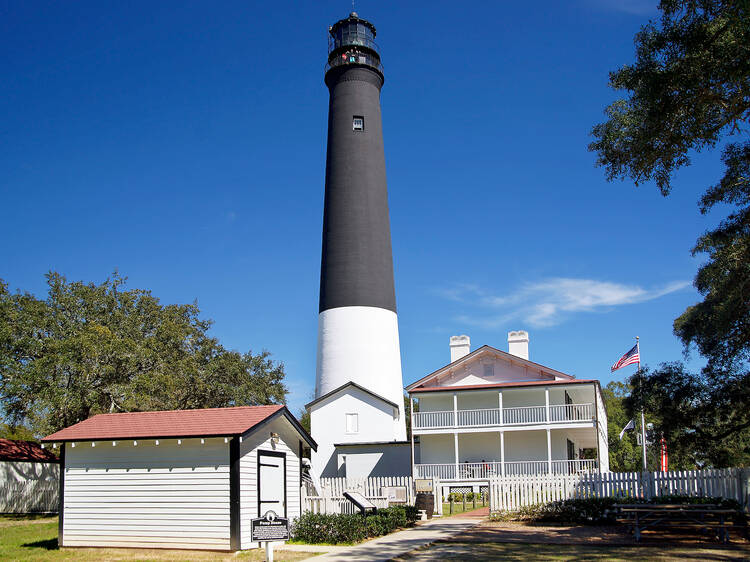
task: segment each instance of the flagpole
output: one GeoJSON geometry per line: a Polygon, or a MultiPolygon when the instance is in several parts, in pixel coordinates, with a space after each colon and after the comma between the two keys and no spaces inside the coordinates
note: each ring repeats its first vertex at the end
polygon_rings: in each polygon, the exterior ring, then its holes
{"type": "Polygon", "coordinates": [[[636,342],[638,354],[638,376],[641,407],[641,420],[642,454],[643,472],[647,471],[646,441],[644,407],[643,403],[642,382],[640,355],[639,341],[639,337],[636,335],[636,342]]]}

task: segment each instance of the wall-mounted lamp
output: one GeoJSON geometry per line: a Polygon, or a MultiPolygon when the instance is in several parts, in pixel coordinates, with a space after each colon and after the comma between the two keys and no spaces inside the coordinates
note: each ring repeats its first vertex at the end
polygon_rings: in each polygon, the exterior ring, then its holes
{"type": "Polygon", "coordinates": [[[278,444],[279,440],[279,437],[278,433],[272,432],[270,434],[270,439],[272,444],[274,445],[278,444]]]}

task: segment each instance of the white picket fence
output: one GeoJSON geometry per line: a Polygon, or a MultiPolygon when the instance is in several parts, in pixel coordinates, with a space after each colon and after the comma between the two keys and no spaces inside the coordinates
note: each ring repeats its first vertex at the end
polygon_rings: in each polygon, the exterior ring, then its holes
{"type": "MultiPolygon", "coordinates": [[[[351,514],[359,512],[354,504],[344,497],[308,496],[304,498],[304,511],[308,512],[325,514],[340,513],[351,514]]],[[[378,509],[388,507],[389,503],[387,497],[367,497],[378,509]]]]}
{"type": "Polygon", "coordinates": [[[348,479],[343,477],[331,478],[320,478],[320,488],[317,495],[306,495],[307,488],[303,486],[303,511],[310,511],[314,513],[354,513],[356,509],[353,504],[342,496],[345,491],[355,491],[362,494],[379,508],[389,507],[389,498],[384,495],[384,488],[391,487],[402,487],[406,489],[406,504],[414,504],[413,480],[411,477],[401,476],[403,477],[374,477],[363,479],[348,479]]]}
{"type": "Polygon", "coordinates": [[[382,489],[385,487],[405,487],[407,492],[406,503],[413,503],[413,478],[409,476],[401,476],[399,477],[372,477],[364,479],[348,479],[343,477],[331,478],[321,478],[320,482],[323,489],[319,495],[331,497],[338,496],[342,496],[344,491],[357,491],[361,493],[366,497],[378,497],[383,495],[382,489]]]}
{"type": "Polygon", "coordinates": [[[566,475],[557,474],[496,477],[489,480],[490,511],[513,511],[525,506],[565,499],[596,497],[649,498],[668,495],[680,495],[733,498],[746,508],[749,504],[748,489],[750,470],[737,468],[690,471],[610,473],[586,473],[566,475]]]}
{"type": "Polygon", "coordinates": [[[59,504],[59,484],[55,481],[37,481],[11,482],[0,485],[0,513],[57,513],[59,504]]]}

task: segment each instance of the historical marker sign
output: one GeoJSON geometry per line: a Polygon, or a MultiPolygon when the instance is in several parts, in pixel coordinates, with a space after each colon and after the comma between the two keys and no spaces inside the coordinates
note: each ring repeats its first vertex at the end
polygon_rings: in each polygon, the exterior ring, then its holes
{"type": "Polygon", "coordinates": [[[268,511],[263,517],[251,520],[251,541],[256,542],[283,541],[289,540],[289,526],[287,518],[278,517],[274,511],[268,511]]]}
{"type": "Polygon", "coordinates": [[[414,479],[415,487],[415,491],[418,493],[433,493],[433,479],[414,479]]]}

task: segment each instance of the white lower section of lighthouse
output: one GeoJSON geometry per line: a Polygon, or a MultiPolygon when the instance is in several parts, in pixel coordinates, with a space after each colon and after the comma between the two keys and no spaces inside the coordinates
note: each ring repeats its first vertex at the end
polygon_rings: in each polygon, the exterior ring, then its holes
{"type": "MultiPolygon", "coordinates": [[[[351,472],[356,452],[358,463],[362,463],[364,452],[346,451],[336,445],[356,444],[360,448],[364,443],[381,444],[406,442],[405,418],[397,315],[392,311],[376,307],[352,306],[325,310],[319,314],[317,368],[315,400],[309,404],[312,435],[319,445],[318,453],[313,455],[313,467],[319,476],[354,476],[351,472]]],[[[387,451],[369,453],[373,466],[386,462],[386,458],[393,454],[392,447],[386,447],[387,451]]]]}
{"type": "Polygon", "coordinates": [[[403,388],[397,315],[393,311],[375,307],[353,306],[329,309],[319,313],[316,388],[316,398],[324,395],[349,382],[354,382],[398,405],[399,415],[392,428],[380,428],[383,441],[406,440],[406,433],[403,406],[403,388]]]}

